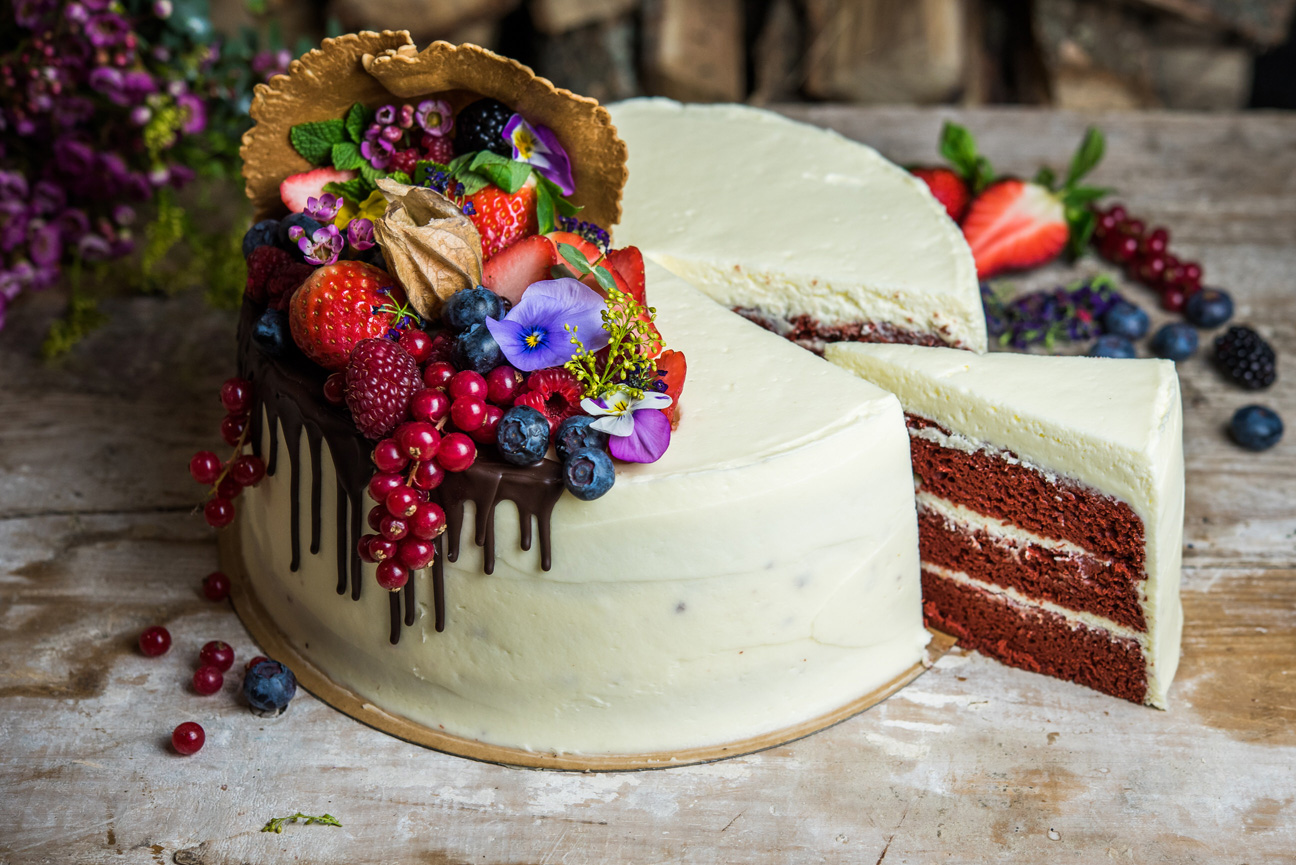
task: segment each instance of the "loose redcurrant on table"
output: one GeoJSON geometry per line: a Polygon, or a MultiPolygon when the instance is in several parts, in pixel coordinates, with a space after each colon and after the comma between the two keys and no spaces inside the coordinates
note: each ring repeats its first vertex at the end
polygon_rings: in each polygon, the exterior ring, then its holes
{"type": "Polygon", "coordinates": [[[223,674],[221,670],[211,664],[204,664],[195,671],[192,678],[193,687],[198,694],[206,696],[213,694],[220,690],[223,685],[223,674]]]}
{"type": "Polygon", "coordinates": [[[167,629],[160,626],[153,626],[142,632],[139,638],[139,646],[142,653],[147,656],[152,657],[160,656],[168,651],[171,645],[171,638],[167,629]]]}
{"type": "Polygon", "coordinates": [[[233,649],[226,642],[217,640],[206,643],[200,651],[200,664],[214,666],[223,673],[229,670],[233,664],[235,654],[233,649]]]}
{"type": "Polygon", "coordinates": [[[229,579],[223,572],[217,571],[206,576],[203,580],[203,593],[210,600],[216,602],[224,600],[229,594],[231,586],[229,579]]]}
{"type": "Polygon", "coordinates": [[[194,722],[184,722],[175,728],[171,737],[172,746],[181,755],[188,756],[198,752],[203,746],[205,742],[205,733],[202,727],[194,722]]]}

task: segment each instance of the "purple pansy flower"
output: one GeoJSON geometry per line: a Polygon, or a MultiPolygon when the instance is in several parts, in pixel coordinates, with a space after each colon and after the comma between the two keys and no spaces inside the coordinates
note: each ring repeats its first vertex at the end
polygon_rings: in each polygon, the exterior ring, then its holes
{"type": "Polygon", "coordinates": [[[372,248],[374,245],[372,221],[366,218],[354,218],[347,224],[347,241],[354,250],[362,251],[372,248]]]}
{"type": "Polygon", "coordinates": [[[416,114],[416,118],[419,125],[425,132],[434,136],[441,137],[448,135],[453,129],[454,124],[452,111],[448,103],[443,100],[425,100],[419,103],[416,114]]]}
{"type": "Polygon", "coordinates": [[[608,335],[602,326],[602,314],[606,308],[605,300],[596,292],[571,277],[535,282],[527,288],[518,304],[500,321],[488,318],[485,322],[509,363],[520,370],[529,371],[565,364],[573,355],[572,335],[566,328],[570,326],[588,351],[597,351],[608,344],[608,335]]]}
{"type": "Polygon", "coordinates": [[[317,229],[308,239],[300,226],[292,226],[289,230],[289,236],[297,245],[307,262],[316,265],[329,265],[336,262],[343,248],[343,239],[336,225],[330,224],[317,229]]]}
{"type": "Polygon", "coordinates": [[[520,114],[514,114],[504,128],[503,134],[513,147],[513,159],[532,165],[542,175],[557,185],[565,196],[575,192],[570,159],[553,132],[545,126],[532,126],[525,121],[520,114]]]}
{"type": "Polygon", "coordinates": [[[637,400],[624,390],[619,390],[600,398],[582,400],[581,408],[597,418],[590,427],[609,434],[608,449],[612,456],[626,462],[649,463],[658,460],[669,446],[671,433],[670,422],[660,410],[671,406],[672,398],[662,393],[646,392],[637,400]]]}

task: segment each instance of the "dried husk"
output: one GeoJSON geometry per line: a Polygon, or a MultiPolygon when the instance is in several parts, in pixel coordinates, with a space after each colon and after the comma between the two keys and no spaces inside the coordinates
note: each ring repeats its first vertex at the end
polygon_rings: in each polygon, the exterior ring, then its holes
{"type": "Polygon", "coordinates": [[[480,285],[482,273],[482,247],[479,233],[458,205],[433,189],[406,185],[383,178],[376,182],[389,203],[384,216],[374,222],[374,233],[390,271],[403,285],[410,303],[422,317],[434,320],[439,318],[442,305],[454,292],[480,285]]]}

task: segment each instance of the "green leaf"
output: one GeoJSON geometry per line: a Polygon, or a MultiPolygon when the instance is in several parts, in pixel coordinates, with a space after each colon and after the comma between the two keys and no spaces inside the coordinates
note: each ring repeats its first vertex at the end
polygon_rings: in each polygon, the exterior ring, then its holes
{"type": "Polygon", "coordinates": [[[456,157],[449,163],[448,167],[452,174],[457,174],[466,169],[468,165],[474,158],[476,154],[468,153],[456,157]]]}
{"type": "Polygon", "coordinates": [[[565,278],[578,278],[578,274],[565,265],[559,264],[551,266],[549,270],[550,278],[554,279],[565,278]]]}
{"type": "Polygon", "coordinates": [[[1102,159],[1105,149],[1105,138],[1102,132],[1094,127],[1089,127],[1086,131],[1083,139],[1072,160],[1064,187],[1070,188],[1097,165],[1102,159]]]}
{"type": "Polygon", "coordinates": [[[359,144],[363,139],[364,131],[369,121],[368,111],[359,103],[354,103],[348,113],[345,119],[345,130],[352,142],[359,144]]]}
{"type": "Polygon", "coordinates": [[[412,180],[409,175],[401,171],[393,171],[388,176],[391,180],[408,185],[412,184],[412,180]]]}
{"type": "Polygon", "coordinates": [[[344,142],[345,131],[341,118],[322,121],[304,123],[293,126],[290,131],[290,141],[295,150],[305,159],[313,165],[326,165],[330,160],[333,145],[344,142]]]}
{"type": "Polygon", "coordinates": [[[351,180],[343,182],[331,182],[324,185],[323,191],[336,195],[340,195],[355,204],[362,203],[377,186],[360,176],[351,180]]]}
{"type": "Polygon", "coordinates": [[[537,186],[537,195],[536,208],[539,234],[546,234],[556,229],[555,202],[552,190],[546,186],[544,182],[539,182],[537,186]]]}
{"type": "Polygon", "coordinates": [[[487,186],[490,182],[487,178],[475,173],[467,173],[454,177],[463,187],[458,193],[463,196],[469,196],[478,192],[487,186]]]}
{"type": "Polygon", "coordinates": [[[372,183],[378,179],[387,176],[387,172],[374,168],[368,161],[364,161],[359,167],[361,177],[372,183]]]}
{"type": "Polygon", "coordinates": [[[416,162],[415,173],[415,180],[418,185],[425,185],[429,177],[433,174],[439,171],[450,173],[449,167],[430,160],[420,160],[416,162]]]}
{"type": "Polygon", "coordinates": [[[600,286],[607,290],[611,290],[616,288],[616,284],[615,279],[609,270],[604,266],[600,265],[599,267],[593,269],[594,276],[600,286]]]}
{"type": "Polygon", "coordinates": [[[1033,182],[1050,190],[1053,190],[1056,180],[1055,172],[1049,166],[1043,166],[1037,172],[1033,180],[1033,182]]]}
{"type": "Polygon", "coordinates": [[[1087,248],[1096,224],[1096,215],[1090,210],[1086,208],[1068,220],[1070,229],[1067,251],[1072,258],[1079,258],[1087,248]]]}
{"type": "Polygon", "coordinates": [[[1110,194],[1113,190],[1097,187],[1075,187],[1065,191],[1064,201],[1069,205],[1081,206],[1090,204],[1110,194]]]}
{"type": "Polygon", "coordinates": [[[358,170],[368,163],[361,154],[358,145],[350,142],[342,142],[334,145],[331,150],[331,157],[334,168],[341,170],[358,170]]]}
{"type": "Polygon", "coordinates": [[[970,180],[974,177],[979,157],[974,137],[965,127],[947,121],[942,128],[939,147],[940,154],[966,179],[970,180]]]}
{"type": "Polygon", "coordinates": [[[573,245],[560,242],[557,245],[560,256],[576,269],[582,275],[591,273],[593,270],[587,258],[581,250],[573,245]]]}

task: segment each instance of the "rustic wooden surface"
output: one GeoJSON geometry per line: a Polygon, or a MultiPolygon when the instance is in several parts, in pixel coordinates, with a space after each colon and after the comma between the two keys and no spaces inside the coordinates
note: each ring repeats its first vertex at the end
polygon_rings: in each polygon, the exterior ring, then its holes
{"type": "MultiPolygon", "coordinates": [[[[232,317],[204,310],[197,300],[133,299],[112,304],[113,322],[57,367],[32,360],[39,333],[59,306],[52,296],[21,303],[0,339],[0,783],[0,863],[479,863],[1086,862],[1247,863],[1296,861],[1296,296],[1296,118],[1278,116],[1064,115],[1018,111],[853,110],[819,107],[792,112],[872,143],[898,162],[931,160],[941,120],[953,116],[970,126],[1002,169],[1028,172],[1042,160],[1064,161],[1088,121],[1109,131],[1110,154],[1095,179],[1117,188],[1136,213],[1172,227],[1174,249],[1203,261],[1210,281],[1235,291],[1240,321],[1256,323],[1280,352],[1279,384],[1257,396],[1229,388],[1200,356],[1182,363],[1188,476],[1184,656],[1168,713],[1146,709],[954,651],[914,685],[861,716],[794,744],[732,761],[644,773],[580,775],[506,769],[429,752],[366,728],[302,693],[280,719],[258,720],[236,702],[233,676],[219,695],[199,698],[186,685],[200,644],[221,637],[246,660],[256,649],[228,607],[203,600],[198,584],[217,559],[213,535],[191,511],[197,490],[184,469],[190,454],[218,443],[217,384],[232,372],[232,317]],[[1240,451],[1221,431],[1234,408],[1255,400],[1278,408],[1289,425],[1286,441],[1263,455],[1240,451]],[[180,758],[166,746],[171,729],[184,719],[200,721],[209,738],[198,756],[180,758]],[[279,836],[258,831],[269,818],[298,812],[335,814],[343,827],[290,826],[279,836]],[[148,660],[133,647],[140,630],[166,624],[176,641],[168,656],[148,660]]],[[[1043,287],[1099,264],[1034,273],[1024,284],[1043,287]]]]}

